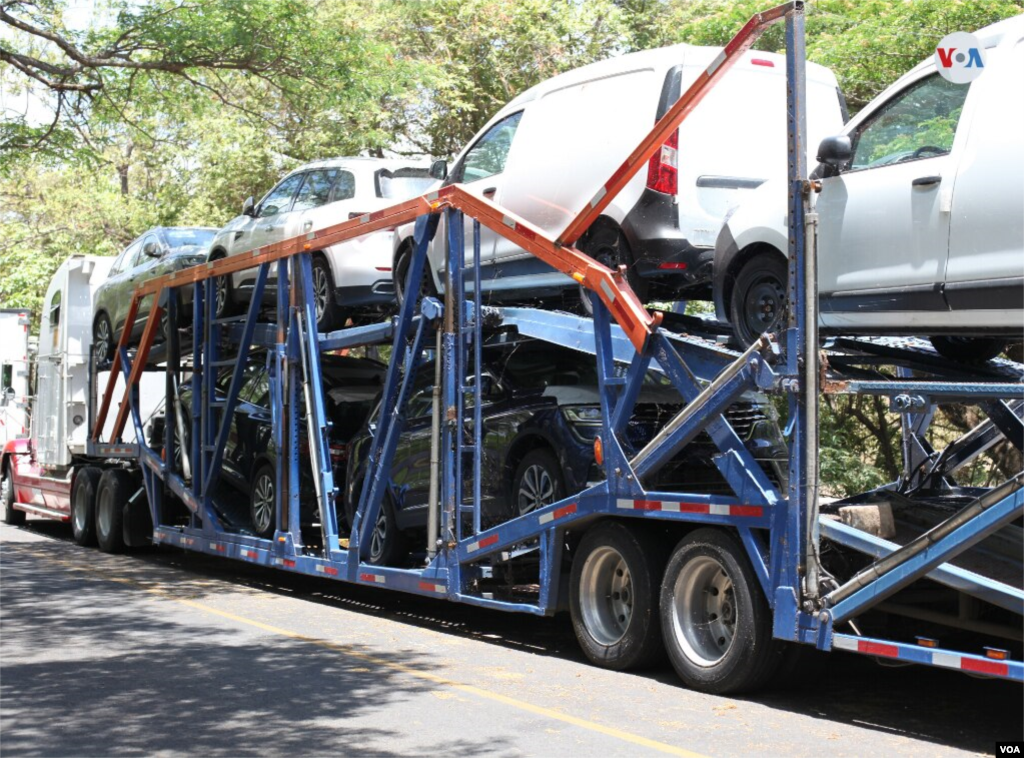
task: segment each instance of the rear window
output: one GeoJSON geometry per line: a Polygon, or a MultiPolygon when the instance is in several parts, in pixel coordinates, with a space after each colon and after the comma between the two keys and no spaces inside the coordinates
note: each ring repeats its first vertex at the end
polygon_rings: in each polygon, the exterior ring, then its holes
{"type": "Polygon", "coordinates": [[[377,197],[395,200],[401,200],[419,196],[425,194],[436,180],[429,173],[429,169],[408,167],[395,170],[383,169],[377,171],[375,177],[376,181],[377,197]]]}

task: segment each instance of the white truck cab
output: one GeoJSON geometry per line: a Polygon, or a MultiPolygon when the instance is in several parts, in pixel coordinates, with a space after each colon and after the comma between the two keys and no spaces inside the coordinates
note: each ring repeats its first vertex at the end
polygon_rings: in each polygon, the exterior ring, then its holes
{"type": "MultiPolygon", "coordinates": [[[[930,336],[937,350],[950,358],[985,359],[999,353],[1006,337],[1020,337],[1024,323],[1024,16],[1017,16],[976,32],[986,52],[985,71],[970,84],[954,84],[941,76],[932,57],[920,63],[866,106],[837,137],[824,141],[819,150],[821,189],[816,205],[819,216],[818,263],[821,326],[832,332],[930,336]]],[[[744,345],[775,325],[785,309],[787,216],[785,185],[767,184],[756,190],[725,224],[716,244],[713,294],[719,319],[730,321],[744,345]]]]}

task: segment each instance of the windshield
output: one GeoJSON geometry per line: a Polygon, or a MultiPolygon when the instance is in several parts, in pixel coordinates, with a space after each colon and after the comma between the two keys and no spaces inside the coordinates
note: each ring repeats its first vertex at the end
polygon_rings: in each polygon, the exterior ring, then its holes
{"type": "Polygon", "coordinates": [[[199,249],[204,249],[211,244],[216,234],[216,230],[208,229],[177,228],[175,229],[167,229],[165,232],[169,243],[172,248],[184,248],[191,247],[199,249]]]}
{"type": "Polygon", "coordinates": [[[425,194],[436,181],[430,174],[427,168],[404,167],[395,170],[381,169],[376,172],[376,184],[378,197],[394,200],[402,200],[425,194]]]}

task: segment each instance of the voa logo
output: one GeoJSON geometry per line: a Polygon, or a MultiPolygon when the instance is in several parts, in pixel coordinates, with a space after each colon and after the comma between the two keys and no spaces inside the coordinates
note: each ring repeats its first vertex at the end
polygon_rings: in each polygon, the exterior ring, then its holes
{"type": "Polygon", "coordinates": [[[968,84],[982,74],[985,68],[985,51],[979,40],[972,34],[964,32],[955,32],[944,37],[936,48],[935,57],[935,66],[942,77],[955,84],[968,84]]]}

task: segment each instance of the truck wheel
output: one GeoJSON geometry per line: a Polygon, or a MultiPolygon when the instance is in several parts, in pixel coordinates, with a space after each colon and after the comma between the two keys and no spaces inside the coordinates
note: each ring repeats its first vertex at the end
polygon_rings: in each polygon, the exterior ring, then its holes
{"type": "Polygon", "coordinates": [[[624,670],[646,666],[655,662],[662,654],[661,631],[658,621],[658,585],[664,561],[660,545],[644,533],[618,522],[599,523],[586,532],[573,559],[570,581],[570,609],[573,627],[581,648],[593,663],[609,669],[624,670]]]}
{"type": "Polygon", "coordinates": [[[26,512],[14,508],[14,490],[12,464],[9,462],[4,465],[2,475],[0,478],[0,499],[3,509],[2,518],[4,523],[14,526],[20,526],[24,524],[26,520],[26,512]]]}
{"type": "Polygon", "coordinates": [[[250,510],[254,531],[258,537],[271,540],[276,530],[276,492],[275,469],[269,463],[264,463],[258,470],[253,480],[250,495],[250,510]]]}
{"type": "Polygon", "coordinates": [[[87,466],[79,470],[75,478],[71,499],[71,520],[73,537],[76,543],[82,546],[96,546],[96,517],[95,513],[96,505],[97,486],[103,471],[97,466],[87,466]]]}
{"type": "Polygon", "coordinates": [[[124,524],[124,508],[134,491],[134,482],[132,476],[123,469],[114,468],[105,470],[99,479],[96,496],[96,537],[100,550],[107,553],[122,553],[125,547],[123,530],[124,524]]]}
{"type": "Polygon", "coordinates": [[[312,263],[312,273],[315,313],[318,332],[328,332],[337,327],[343,326],[345,320],[336,301],[334,280],[328,260],[322,256],[316,256],[312,263]]]}
{"type": "Polygon", "coordinates": [[[764,333],[775,330],[781,323],[786,310],[788,273],[786,261],[773,253],[762,253],[754,256],[743,265],[736,277],[730,304],[730,317],[736,338],[745,350],[764,333]]]}
{"type": "Polygon", "coordinates": [[[929,338],[933,347],[940,355],[954,361],[967,363],[988,361],[999,355],[1007,347],[1007,341],[1003,339],[986,337],[970,337],[937,336],[929,338]]]}
{"type": "Polygon", "coordinates": [[[713,694],[734,693],[751,690],[763,685],[778,667],[782,654],[781,645],[773,641],[770,610],[741,545],[720,529],[698,529],[679,542],[668,564],[661,587],[661,623],[667,651],[677,674],[689,688],[713,694]]]}

